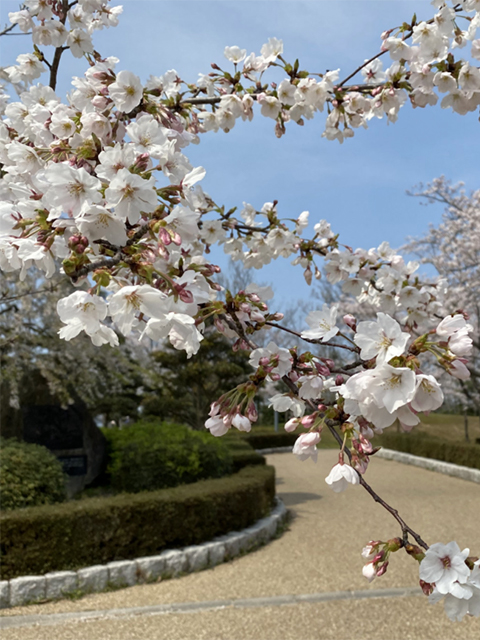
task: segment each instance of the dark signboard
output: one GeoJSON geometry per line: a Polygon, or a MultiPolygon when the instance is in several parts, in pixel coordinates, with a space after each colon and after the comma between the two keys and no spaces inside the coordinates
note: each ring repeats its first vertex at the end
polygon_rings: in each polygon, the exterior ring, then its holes
{"type": "Polygon", "coordinates": [[[57,405],[28,405],[23,408],[23,436],[25,441],[42,445],[51,450],[58,450],[79,449],[83,448],[84,416],[77,406],[64,409],[57,405]]]}
{"type": "Polygon", "coordinates": [[[87,455],[71,455],[69,456],[58,456],[58,460],[61,462],[64,471],[67,475],[72,476],[82,476],[87,474],[87,455]]]}

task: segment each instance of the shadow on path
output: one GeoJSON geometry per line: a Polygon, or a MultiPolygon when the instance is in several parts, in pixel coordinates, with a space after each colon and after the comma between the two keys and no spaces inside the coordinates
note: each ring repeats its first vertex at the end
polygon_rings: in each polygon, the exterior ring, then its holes
{"type": "Polygon", "coordinates": [[[278,492],[278,496],[284,503],[287,508],[296,505],[316,500],[322,499],[321,495],[315,493],[305,492],[278,492]]]}

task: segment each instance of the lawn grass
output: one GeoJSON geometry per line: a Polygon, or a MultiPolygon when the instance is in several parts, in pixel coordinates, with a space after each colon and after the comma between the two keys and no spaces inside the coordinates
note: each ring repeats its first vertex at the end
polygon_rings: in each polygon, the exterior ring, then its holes
{"type": "MultiPolygon", "coordinates": [[[[421,424],[415,427],[412,433],[415,432],[424,433],[428,435],[437,437],[451,442],[462,443],[466,442],[465,438],[464,415],[459,415],[435,413],[431,413],[427,416],[421,415],[421,424]]],[[[480,420],[478,416],[468,416],[468,425],[469,439],[471,443],[475,442],[476,438],[480,438],[480,420]]]]}
{"type": "MultiPolygon", "coordinates": [[[[454,443],[466,443],[465,437],[464,416],[452,414],[436,413],[433,412],[428,415],[420,414],[421,423],[414,428],[411,433],[414,438],[415,434],[423,434],[436,437],[454,443]]],[[[468,416],[468,423],[469,439],[470,443],[475,443],[476,439],[480,439],[480,420],[478,416],[468,416]]],[[[337,448],[338,444],[328,429],[323,429],[322,434],[322,439],[317,448],[337,448]]],[[[273,433],[274,429],[273,425],[259,425],[253,427],[252,432],[259,433],[273,433]]],[[[385,430],[386,432],[401,430],[397,423],[385,430]]],[[[283,424],[279,426],[279,432],[283,431],[283,424]]]]}

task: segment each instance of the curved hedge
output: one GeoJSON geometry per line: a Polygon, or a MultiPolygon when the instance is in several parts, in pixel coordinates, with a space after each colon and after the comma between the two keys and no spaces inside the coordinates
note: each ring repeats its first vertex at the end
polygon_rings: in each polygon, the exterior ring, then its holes
{"type": "Polygon", "coordinates": [[[108,498],[93,498],[56,505],[30,508],[4,514],[0,519],[2,535],[1,546],[1,579],[10,579],[23,575],[40,575],[52,571],[75,569],[96,564],[157,554],[167,548],[176,548],[200,543],[229,532],[247,527],[265,515],[272,506],[275,495],[275,469],[270,466],[259,465],[245,468],[231,476],[153,492],[119,495],[108,498]]]}

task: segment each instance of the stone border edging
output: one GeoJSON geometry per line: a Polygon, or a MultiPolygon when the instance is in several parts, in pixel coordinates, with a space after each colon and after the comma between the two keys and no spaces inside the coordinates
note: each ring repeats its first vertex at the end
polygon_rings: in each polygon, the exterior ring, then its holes
{"type": "MultiPolygon", "coordinates": [[[[388,449],[382,447],[375,455],[377,457],[415,466],[465,480],[480,483],[480,470],[438,460],[431,458],[422,457],[407,453],[394,450],[388,449]]],[[[278,447],[258,450],[256,452],[264,455],[278,453],[286,453],[292,451],[292,447],[278,447]]]]}
{"type": "Polygon", "coordinates": [[[97,565],[80,569],[76,571],[61,571],[48,573],[42,576],[24,576],[0,582],[0,608],[28,605],[39,601],[60,599],[79,592],[90,593],[105,591],[108,587],[119,588],[156,581],[165,578],[172,578],[213,567],[240,555],[251,551],[272,539],[286,519],[287,510],[281,499],[275,498],[276,504],[270,515],[259,520],[253,525],[239,532],[232,532],[204,543],[173,550],[169,548],[158,555],[128,560],[111,562],[105,565],[97,565]]]}
{"type": "Polygon", "coordinates": [[[435,471],[447,475],[469,481],[480,483],[480,470],[434,459],[422,457],[407,453],[389,449],[381,448],[375,455],[381,458],[415,466],[428,470],[435,471]]]}

